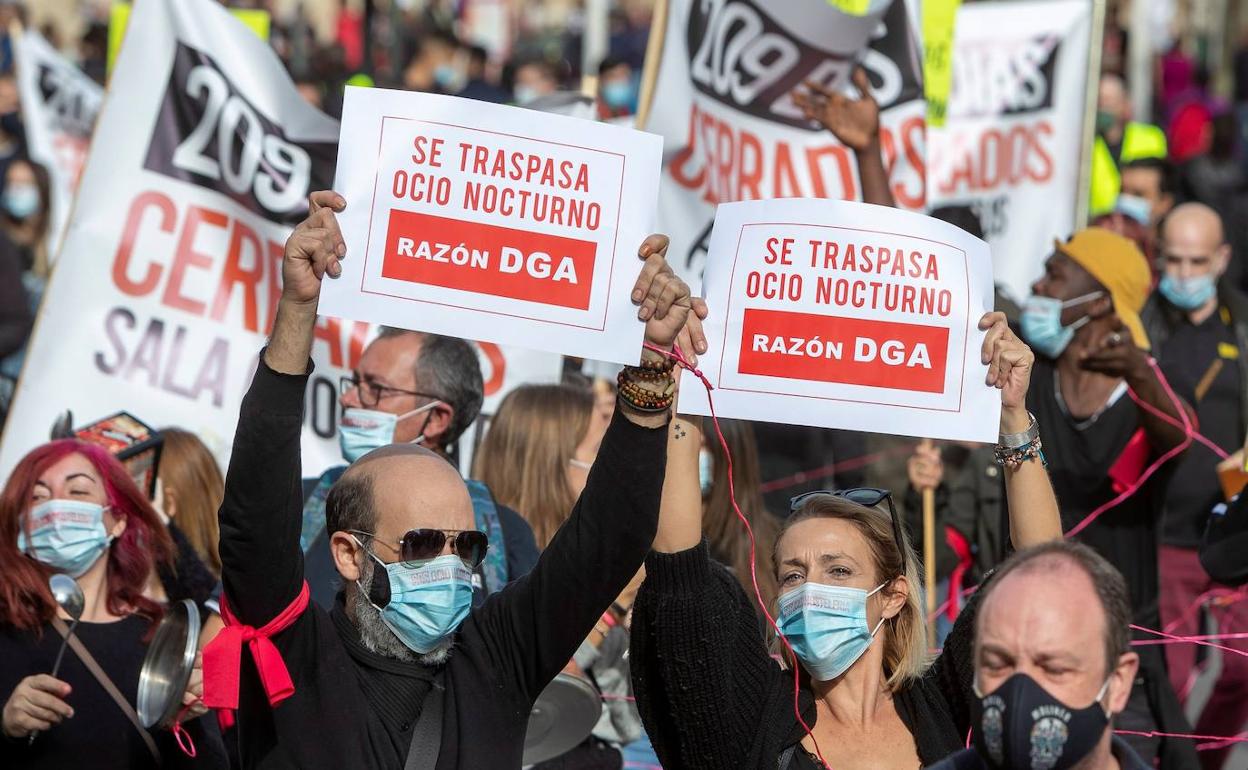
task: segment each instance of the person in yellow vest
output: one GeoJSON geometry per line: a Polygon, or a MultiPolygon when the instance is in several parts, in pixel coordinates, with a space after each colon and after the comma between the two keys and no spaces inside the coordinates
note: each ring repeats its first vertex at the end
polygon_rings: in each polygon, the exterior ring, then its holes
{"type": "Polygon", "coordinates": [[[1090,217],[1112,212],[1121,188],[1120,165],[1144,158],[1166,158],[1167,146],[1164,132],[1156,126],[1131,120],[1131,108],[1125,84],[1121,76],[1114,73],[1104,73],[1100,79],[1096,127],[1096,134],[1091,161],[1090,217]]]}

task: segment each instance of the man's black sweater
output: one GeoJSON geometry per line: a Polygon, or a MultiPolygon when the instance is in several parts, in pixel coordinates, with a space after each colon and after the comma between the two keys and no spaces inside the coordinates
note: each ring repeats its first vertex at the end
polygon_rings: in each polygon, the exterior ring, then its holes
{"type": "MultiPolygon", "coordinates": [[[[666,455],[666,430],[639,428],[618,413],[607,433],[582,497],[531,573],[493,595],[459,627],[445,671],[444,712],[438,770],[520,767],[527,720],[536,696],[565,665],[601,615],[640,568],[655,536],[666,455]]],[[[435,668],[385,658],[365,650],[341,600],[328,612],[313,603],[290,627],[272,637],[291,674],[296,692],[273,709],[269,706],[249,655],[244,650],[238,728],[242,763],[249,768],[402,768],[435,668]]],[[[300,539],[302,509],[300,444],[306,376],[283,375],[270,370],[262,359],[241,409],[220,517],[224,589],[230,605],[242,622],[258,628],[277,615],[298,595],[305,575],[300,539]]]]}
{"type": "MultiPolygon", "coordinates": [[[[730,572],[711,561],[705,541],[695,548],[672,554],[653,553],[646,562],[647,574],[634,605],[630,662],[639,711],[663,767],[693,769],[775,770],[781,754],[801,741],[805,734],[794,713],[794,673],[782,669],[770,656],[759,632],[754,604],[730,572]]],[[[969,599],[937,660],[920,679],[894,694],[897,713],[913,736],[921,763],[931,764],[963,748],[969,727],[973,672],[972,647],[974,621],[979,593],[969,599]]],[[[808,688],[799,693],[803,719],[812,727],[815,723],[814,700],[808,688]]],[[[796,769],[817,766],[801,751],[796,752],[789,767],[796,769]]]]}

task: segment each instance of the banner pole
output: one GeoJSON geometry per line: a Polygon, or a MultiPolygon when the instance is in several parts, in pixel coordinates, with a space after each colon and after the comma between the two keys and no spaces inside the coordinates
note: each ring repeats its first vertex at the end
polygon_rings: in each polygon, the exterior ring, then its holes
{"type": "MultiPolygon", "coordinates": [[[[934,488],[923,488],[922,493],[923,532],[924,597],[926,606],[925,614],[928,619],[927,628],[927,639],[929,648],[936,648],[936,634],[935,621],[932,617],[936,610],[935,529],[935,509],[934,488]]],[[[920,450],[930,450],[933,446],[931,439],[925,439],[920,444],[920,450]]]]}
{"type": "Polygon", "coordinates": [[[1079,181],[1077,191],[1077,203],[1072,230],[1080,230],[1087,221],[1090,203],[1091,161],[1095,137],[1095,116],[1098,102],[1100,73],[1106,11],[1106,0],[1092,0],[1092,12],[1089,33],[1089,45],[1087,73],[1088,77],[1085,90],[1085,107],[1083,118],[1079,181]]]}
{"type": "Polygon", "coordinates": [[[651,26],[643,68],[639,96],[639,105],[635,123],[636,129],[645,130],[653,105],[654,93],[661,64],[669,13],[669,0],[656,0],[652,17],[651,26]]]}

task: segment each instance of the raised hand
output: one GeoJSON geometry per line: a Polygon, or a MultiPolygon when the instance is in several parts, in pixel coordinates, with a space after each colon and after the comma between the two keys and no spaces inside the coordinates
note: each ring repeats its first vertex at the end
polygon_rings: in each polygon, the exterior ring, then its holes
{"type": "Polygon", "coordinates": [[[985,314],[979,321],[979,329],[987,331],[981,350],[981,362],[989,366],[985,384],[1001,389],[1001,433],[1014,433],[1026,431],[1030,423],[1025,404],[1034,362],[1034,352],[1009,329],[1005,315],[999,311],[985,314]]]}
{"type": "Polygon", "coordinates": [[[687,339],[694,350],[684,352],[702,353],[706,352],[706,342],[701,323],[707,311],[704,301],[692,297],[688,285],[676,275],[665,259],[669,241],[665,235],[650,235],[640,246],[637,256],[645,262],[630,296],[633,303],[639,305],[638,319],[646,322],[646,342],[663,350],[670,350],[680,334],[687,331],[687,339]]]}
{"type": "Polygon", "coordinates": [[[806,118],[820,123],[842,143],[857,152],[867,151],[878,139],[880,130],[880,109],[870,92],[870,83],[866,70],[859,66],[853,73],[852,82],[861,95],[856,99],[831,90],[823,85],[813,81],[805,82],[809,92],[795,91],[792,96],[794,102],[803,112],[806,118]]]}
{"type": "Polygon", "coordinates": [[[318,301],[323,277],[327,273],[333,278],[342,273],[339,261],[346,257],[346,245],[334,214],[345,209],[346,201],[341,195],[331,191],[317,191],[309,195],[309,215],[293,231],[286,242],[282,266],[283,288],[283,299],[300,304],[312,304],[318,301]]]}
{"type": "Polygon", "coordinates": [[[1135,343],[1129,329],[1115,315],[1113,326],[1109,334],[1095,343],[1093,347],[1085,352],[1079,363],[1083,369],[1114,377],[1130,378],[1142,376],[1148,371],[1147,356],[1135,343]]]}

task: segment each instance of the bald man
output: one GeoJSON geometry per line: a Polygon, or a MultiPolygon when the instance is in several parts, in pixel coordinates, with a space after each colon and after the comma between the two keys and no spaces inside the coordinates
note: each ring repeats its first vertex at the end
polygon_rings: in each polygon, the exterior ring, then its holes
{"type": "MultiPolygon", "coordinates": [[[[642,565],[655,535],[666,460],[667,411],[635,407],[627,394],[621,398],[579,502],[531,571],[472,609],[472,572],[493,545],[476,527],[469,492],[456,470],[433,452],[410,445],[381,447],[356,460],[327,493],[325,515],[332,557],[343,587],[330,610],[309,602],[301,547],[300,440],[309,362],[322,279],[338,277],[348,252],[335,216],[348,204],[334,192],[313,193],[310,216],[295,229],[284,248],[282,292],[273,331],[241,408],[220,516],[224,630],[205,652],[205,703],[236,715],[242,766],[250,768],[378,768],[436,770],[520,768],[531,707],[642,565]]],[[[682,349],[706,352],[697,315],[706,313],[664,261],[668,239],[651,235],[638,250],[640,278],[628,291],[645,326],[647,372],[625,367],[624,377],[658,401],[672,385],[665,356],[679,333],[689,332],[682,349]]]]}
{"type": "MultiPolygon", "coordinates": [[[[1177,206],[1163,222],[1160,245],[1163,273],[1158,289],[1142,315],[1163,372],[1171,382],[1193,394],[1201,433],[1230,453],[1243,445],[1248,423],[1248,298],[1222,279],[1232,257],[1218,213],[1203,204],[1189,203],[1177,206]]],[[[1193,443],[1178,465],[1166,498],[1160,552],[1162,622],[1179,624],[1175,633],[1200,634],[1201,613],[1188,611],[1199,596],[1216,586],[1199,563],[1198,550],[1212,508],[1224,499],[1215,467],[1219,460],[1209,448],[1193,443]]],[[[1243,729],[1248,718],[1248,657],[1226,654],[1218,683],[1195,728],[1199,734],[1232,735],[1243,729]]],[[[1189,689],[1196,651],[1189,645],[1165,645],[1171,683],[1181,696],[1189,689]]],[[[1225,631],[1248,629],[1248,602],[1210,610],[1225,631]]],[[[1221,767],[1229,750],[1201,751],[1201,761],[1206,770],[1221,767]]],[[[1248,640],[1233,640],[1227,643],[1248,650],[1248,640]]]]}
{"type": "Polygon", "coordinates": [[[1114,731],[1126,708],[1139,665],[1139,656],[1130,648],[1131,609],[1123,576],[1094,550],[1072,541],[1056,541],[1013,554],[986,584],[976,620],[974,652],[974,684],[978,701],[970,704],[973,747],[932,766],[929,770],[1045,770],[1056,768],[1087,770],[1146,770],[1150,768],[1114,731]]]}

